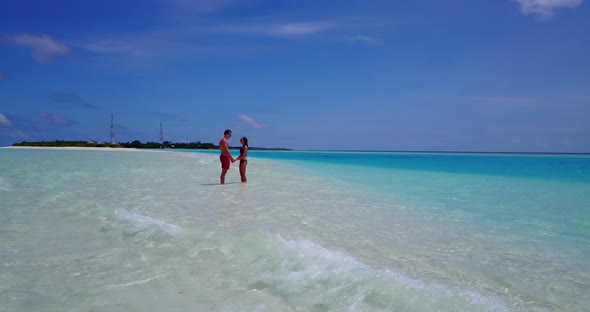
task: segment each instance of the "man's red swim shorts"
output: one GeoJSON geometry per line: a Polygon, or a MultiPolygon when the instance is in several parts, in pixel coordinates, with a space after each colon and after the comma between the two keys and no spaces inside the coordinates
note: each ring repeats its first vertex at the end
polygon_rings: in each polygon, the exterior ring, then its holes
{"type": "Polygon", "coordinates": [[[224,169],[228,169],[230,168],[231,158],[230,156],[220,155],[221,168],[224,169]]]}

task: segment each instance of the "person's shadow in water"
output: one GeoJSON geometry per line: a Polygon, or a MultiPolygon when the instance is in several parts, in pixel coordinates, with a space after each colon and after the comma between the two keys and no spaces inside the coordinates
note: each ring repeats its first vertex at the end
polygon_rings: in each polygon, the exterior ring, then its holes
{"type": "MultiPolygon", "coordinates": [[[[222,185],[219,183],[205,183],[200,185],[207,186],[222,185]]],[[[239,184],[242,182],[227,182],[223,185],[232,184],[239,184]]]]}

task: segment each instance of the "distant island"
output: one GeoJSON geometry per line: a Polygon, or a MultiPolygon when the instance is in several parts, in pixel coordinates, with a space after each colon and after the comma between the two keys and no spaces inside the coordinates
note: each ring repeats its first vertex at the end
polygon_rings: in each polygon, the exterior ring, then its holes
{"type": "MultiPolygon", "coordinates": [[[[161,143],[155,142],[150,142],[142,143],[141,141],[137,140],[131,142],[119,143],[113,143],[89,141],[70,141],[57,140],[53,141],[46,141],[30,142],[24,141],[20,143],[14,143],[13,146],[49,147],[94,147],[117,148],[134,148],[157,149],[217,149],[220,147],[211,143],[204,143],[199,141],[195,142],[181,143],[174,143],[167,141],[161,143]]],[[[292,150],[285,148],[249,147],[249,150],[292,150]]],[[[230,147],[230,149],[238,149],[241,147],[230,147]]]]}

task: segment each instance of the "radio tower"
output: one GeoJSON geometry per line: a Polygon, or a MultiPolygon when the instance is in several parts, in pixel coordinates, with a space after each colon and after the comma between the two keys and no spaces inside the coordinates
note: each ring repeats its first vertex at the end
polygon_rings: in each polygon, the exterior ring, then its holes
{"type": "Polygon", "coordinates": [[[114,117],[112,113],[111,116],[111,121],[110,130],[111,144],[115,144],[115,138],[114,121],[114,117]]]}
{"type": "Polygon", "coordinates": [[[164,139],[162,124],[162,122],[160,122],[160,142],[163,143],[164,139]]]}

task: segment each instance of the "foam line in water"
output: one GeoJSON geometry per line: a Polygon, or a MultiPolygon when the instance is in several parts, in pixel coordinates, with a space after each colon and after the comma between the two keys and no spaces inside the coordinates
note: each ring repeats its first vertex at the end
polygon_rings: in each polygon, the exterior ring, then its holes
{"type": "MultiPolygon", "coordinates": [[[[317,243],[307,240],[286,239],[277,234],[274,239],[279,245],[294,261],[286,260],[283,264],[282,274],[287,274],[286,279],[290,284],[286,287],[303,290],[319,282],[333,281],[325,295],[339,297],[339,293],[355,288],[355,294],[351,296],[350,308],[354,310],[368,294],[372,293],[375,287],[386,293],[406,292],[422,297],[426,294],[432,301],[454,301],[459,300],[471,305],[476,305],[480,311],[499,311],[506,312],[511,310],[500,298],[482,293],[476,290],[415,279],[404,274],[390,269],[382,269],[374,268],[343,252],[328,249],[317,243]]],[[[276,279],[276,275],[272,279],[276,279]]]]}
{"type": "Polygon", "coordinates": [[[167,272],[166,274],[162,274],[151,277],[141,280],[134,281],[126,283],[120,284],[115,284],[108,286],[111,287],[126,287],[138,285],[147,283],[157,279],[159,279],[168,275],[167,272]]]}
{"type": "Polygon", "coordinates": [[[0,191],[12,191],[12,189],[10,185],[8,183],[4,177],[0,176],[0,191]]]}
{"type": "Polygon", "coordinates": [[[136,213],[130,212],[125,209],[119,209],[114,213],[125,219],[130,221],[140,228],[156,227],[170,234],[177,234],[181,232],[182,228],[174,224],[164,222],[164,221],[154,218],[136,213]]]}

